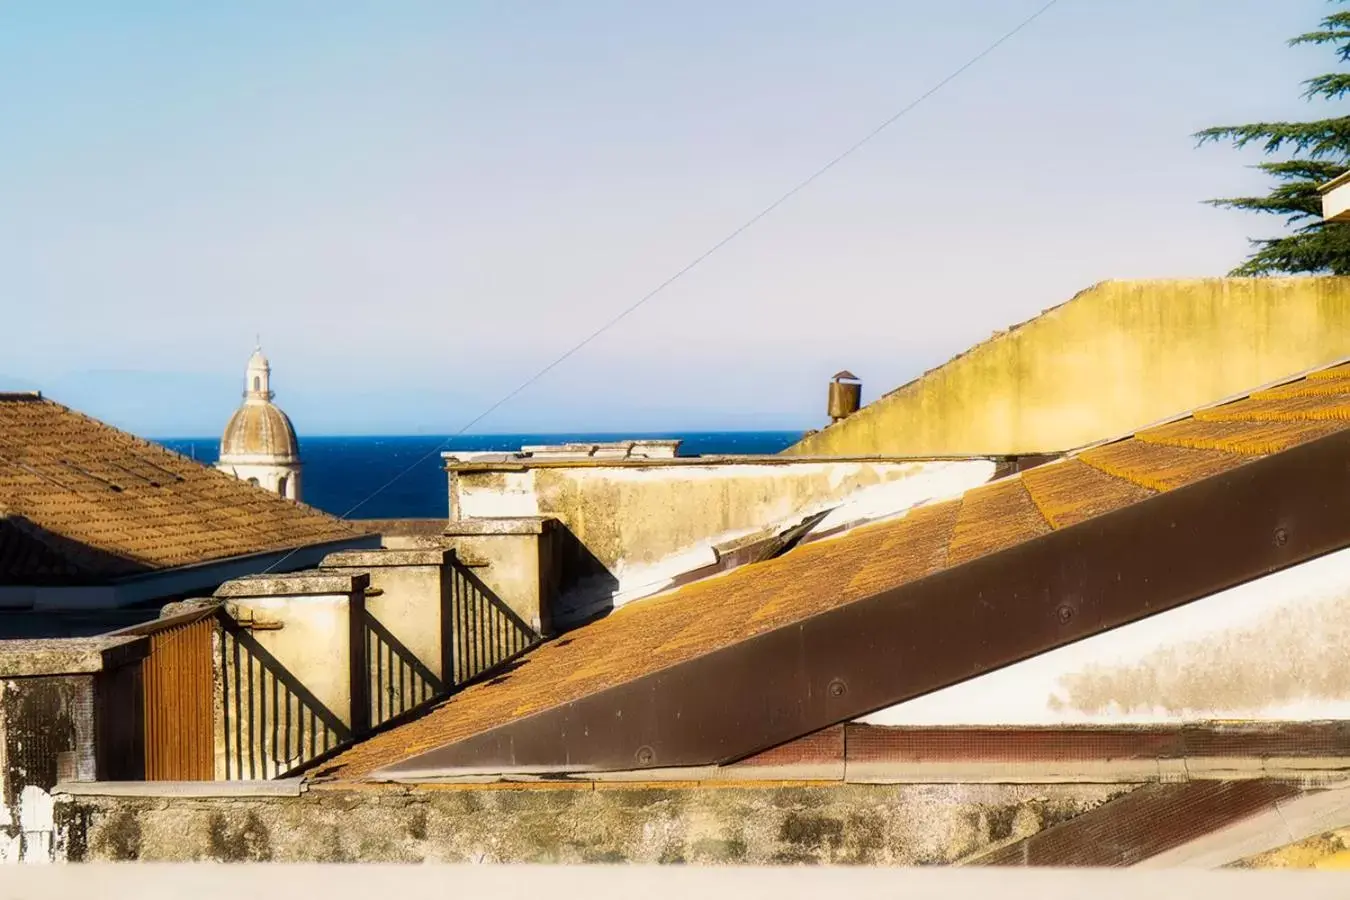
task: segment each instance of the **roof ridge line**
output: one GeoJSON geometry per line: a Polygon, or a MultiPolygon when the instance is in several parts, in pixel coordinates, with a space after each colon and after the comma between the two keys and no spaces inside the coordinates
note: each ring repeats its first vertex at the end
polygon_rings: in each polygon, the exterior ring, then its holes
{"type": "Polygon", "coordinates": [[[1145,424],[1124,432],[1064,451],[1062,458],[1075,458],[1089,450],[1135,437],[1141,433],[1190,418],[1195,418],[1197,413],[1250,398],[1257,393],[1304,380],[1315,374],[1345,365],[1350,363],[1350,356],[1343,356],[1329,362],[1246,389],[1242,391],[1145,424]]]}

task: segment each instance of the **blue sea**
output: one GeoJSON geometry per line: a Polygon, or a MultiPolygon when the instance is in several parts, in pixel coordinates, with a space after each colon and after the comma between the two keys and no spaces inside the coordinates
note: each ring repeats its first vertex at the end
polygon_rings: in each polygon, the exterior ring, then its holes
{"type": "MultiPolygon", "coordinates": [[[[760,432],[715,432],[676,434],[550,434],[463,436],[450,439],[433,436],[311,437],[300,440],[303,463],[302,498],[306,503],[337,515],[349,514],[353,518],[436,518],[448,515],[447,486],[440,451],[518,451],[522,446],[568,442],[640,439],[682,439],[681,457],[727,454],[775,454],[800,439],[802,432],[760,432]]],[[[159,439],[160,444],[208,465],[217,461],[219,438],[159,439]]]]}

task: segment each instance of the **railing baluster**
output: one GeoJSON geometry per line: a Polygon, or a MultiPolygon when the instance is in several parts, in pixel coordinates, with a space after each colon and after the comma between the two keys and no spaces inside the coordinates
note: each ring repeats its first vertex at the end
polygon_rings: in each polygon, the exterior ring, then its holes
{"type": "Polygon", "coordinates": [[[231,700],[229,687],[230,683],[230,669],[228,663],[229,646],[228,641],[228,633],[221,629],[220,637],[221,672],[223,697],[222,708],[222,727],[225,749],[225,780],[231,780],[231,723],[230,706],[231,700]]]}
{"type": "Polygon", "coordinates": [[[271,739],[270,754],[273,764],[273,774],[275,775],[279,768],[281,761],[278,755],[278,736],[279,716],[278,695],[277,690],[280,682],[272,676],[271,723],[271,739]]]}
{"type": "Polygon", "coordinates": [[[376,716],[376,724],[383,723],[383,693],[384,693],[382,664],[380,657],[378,636],[367,626],[368,644],[371,649],[368,654],[368,658],[372,660],[374,665],[376,686],[375,692],[376,716]]]}
{"type": "Polygon", "coordinates": [[[234,701],[236,708],[236,776],[242,780],[244,771],[244,755],[245,751],[243,738],[244,732],[243,718],[244,714],[244,705],[242,693],[241,656],[241,648],[238,640],[232,636],[231,640],[232,644],[234,664],[233,668],[234,684],[234,701]]]}
{"type": "Polygon", "coordinates": [[[457,636],[458,653],[456,663],[456,684],[460,684],[467,680],[467,661],[469,640],[468,617],[466,612],[467,602],[467,580],[462,572],[456,572],[458,588],[456,593],[455,616],[455,624],[457,636]]]}
{"type": "Polygon", "coordinates": [[[292,695],[288,686],[286,686],[284,697],[284,757],[288,764],[292,761],[291,746],[291,701],[292,695]]]}
{"type": "MultiPolygon", "coordinates": [[[[397,658],[398,671],[399,675],[398,681],[399,689],[399,711],[402,712],[408,709],[409,686],[408,682],[412,673],[401,656],[397,658]]],[[[392,645],[390,648],[391,662],[392,663],[394,656],[392,645]]]]}
{"type": "Polygon", "coordinates": [[[248,669],[249,725],[249,766],[250,778],[256,778],[260,760],[257,750],[258,740],[261,736],[261,729],[258,720],[259,704],[257,698],[257,689],[254,672],[256,661],[250,654],[248,669]]]}

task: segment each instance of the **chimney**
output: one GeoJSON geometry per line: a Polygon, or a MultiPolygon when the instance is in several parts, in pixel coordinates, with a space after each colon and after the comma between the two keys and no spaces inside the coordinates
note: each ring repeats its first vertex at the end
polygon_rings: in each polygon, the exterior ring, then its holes
{"type": "Polygon", "coordinates": [[[845,369],[835,375],[829,386],[828,407],[828,414],[833,424],[841,421],[854,413],[860,408],[861,386],[860,379],[845,369]]]}

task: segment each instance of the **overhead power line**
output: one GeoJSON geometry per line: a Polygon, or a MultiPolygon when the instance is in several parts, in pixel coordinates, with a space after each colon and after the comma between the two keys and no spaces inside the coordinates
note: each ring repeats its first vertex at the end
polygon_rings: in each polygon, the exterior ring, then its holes
{"type": "MultiPolygon", "coordinates": [[[[530,387],[568,359],[629,316],[859,150],[906,115],[932,97],[1047,13],[1060,0],[1050,0],[921,94],[715,243],[684,266],[493,403],[432,449],[376,489],[341,515],[345,519],[419,466],[440,453],[453,441],[530,387]]],[[[268,568],[269,572],[292,555],[287,554],[268,568]]]]}

